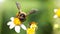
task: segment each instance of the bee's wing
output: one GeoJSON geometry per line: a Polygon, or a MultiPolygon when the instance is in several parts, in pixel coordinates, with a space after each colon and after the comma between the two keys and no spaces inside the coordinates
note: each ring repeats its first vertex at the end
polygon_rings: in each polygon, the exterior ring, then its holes
{"type": "Polygon", "coordinates": [[[17,3],[16,1],[16,5],[19,11],[21,10],[21,6],[18,1],[17,3]]]}
{"type": "Polygon", "coordinates": [[[26,15],[37,13],[38,11],[38,9],[31,9],[29,13],[26,15]]]}

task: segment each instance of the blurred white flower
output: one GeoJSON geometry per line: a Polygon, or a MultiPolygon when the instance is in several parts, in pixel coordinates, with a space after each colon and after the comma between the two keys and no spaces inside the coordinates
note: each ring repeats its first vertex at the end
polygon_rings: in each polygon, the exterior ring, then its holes
{"type": "Polygon", "coordinates": [[[22,29],[26,30],[25,24],[24,26],[18,18],[11,17],[10,19],[11,21],[6,24],[8,25],[11,30],[13,27],[18,34],[20,31],[20,27],[22,27],[22,29]]]}
{"type": "Polygon", "coordinates": [[[54,9],[54,14],[55,12],[54,18],[58,18],[59,17],[60,19],[60,9],[54,9]]]}
{"type": "Polygon", "coordinates": [[[59,25],[58,24],[54,24],[53,28],[54,26],[54,29],[59,28],[59,25]]]}

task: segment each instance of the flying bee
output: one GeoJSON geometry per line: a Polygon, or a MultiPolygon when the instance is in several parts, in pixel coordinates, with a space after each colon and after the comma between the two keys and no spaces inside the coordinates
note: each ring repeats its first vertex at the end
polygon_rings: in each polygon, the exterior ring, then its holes
{"type": "Polygon", "coordinates": [[[29,13],[24,13],[26,12],[21,11],[21,7],[19,3],[17,2],[16,1],[16,5],[17,7],[19,12],[17,13],[16,17],[18,17],[22,23],[23,22],[25,21],[27,16],[30,14],[32,14],[36,12],[37,10],[36,9],[32,9],[29,13]]]}
{"type": "Polygon", "coordinates": [[[19,12],[17,13],[16,17],[19,18],[20,21],[23,22],[26,20],[26,16],[27,14],[26,13],[21,11],[21,7],[19,3],[17,2],[16,1],[16,5],[17,7],[19,12]]]}

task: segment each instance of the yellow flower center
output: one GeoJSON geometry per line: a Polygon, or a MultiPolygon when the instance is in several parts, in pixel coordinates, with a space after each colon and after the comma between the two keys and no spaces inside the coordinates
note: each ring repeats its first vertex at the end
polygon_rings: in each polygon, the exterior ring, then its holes
{"type": "Polygon", "coordinates": [[[56,11],[56,14],[59,18],[60,16],[60,9],[59,9],[56,11]]]}
{"type": "Polygon", "coordinates": [[[14,18],[14,24],[17,25],[21,25],[21,21],[17,18],[14,18]]]}

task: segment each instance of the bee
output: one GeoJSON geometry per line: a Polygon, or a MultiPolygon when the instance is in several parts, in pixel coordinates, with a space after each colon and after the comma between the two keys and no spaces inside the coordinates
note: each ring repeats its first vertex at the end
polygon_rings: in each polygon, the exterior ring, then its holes
{"type": "Polygon", "coordinates": [[[16,1],[16,5],[17,7],[19,12],[17,13],[16,17],[20,19],[21,22],[24,22],[25,21],[27,16],[29,15],[37,12],[37,10],[35,9],[30,10],[30,12],[28,13],[24,13],[26,12],[21,11],[21,7],[19,3],[17,2],[16,1]]]}

